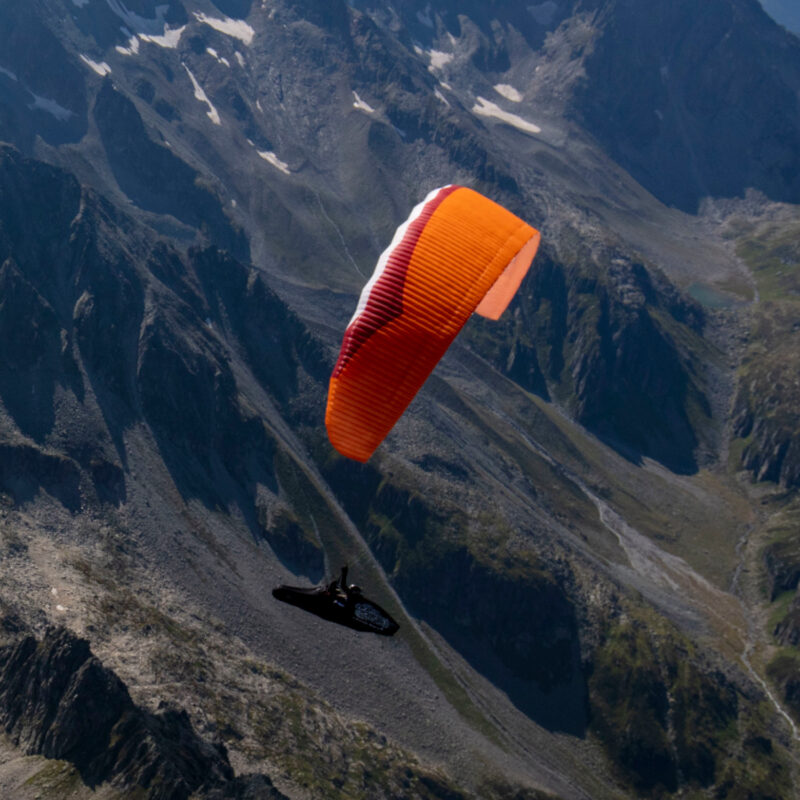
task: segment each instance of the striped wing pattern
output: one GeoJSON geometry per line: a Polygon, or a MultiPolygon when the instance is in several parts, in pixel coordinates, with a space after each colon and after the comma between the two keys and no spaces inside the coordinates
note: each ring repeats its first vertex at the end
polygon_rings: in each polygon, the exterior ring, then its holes
{"type": "Polygon", "coordinates": [[[537,231],[507,210],[468,187],[448,186],[432,191],[400,227],[363,290],[355,313],[346,329],[340,355],[330,380],[326,424],[331,443],[341,454],[358,461],[366,461],[395,424],[473,311],[496,320],[511,300],[534,257],[540,239],[537,231]]]}

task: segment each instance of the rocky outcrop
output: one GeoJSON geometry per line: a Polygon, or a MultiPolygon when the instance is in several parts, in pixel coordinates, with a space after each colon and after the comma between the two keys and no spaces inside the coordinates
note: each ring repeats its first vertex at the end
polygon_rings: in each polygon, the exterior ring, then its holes
{"type": "Polygon", "coordinates": [[[569,574],[553,575],[528,552],[505,556],[502,542],[494,542],[489,553],[456,540],[469,526],[462,511],[432,501],[421,493],[399,484],[372,467],[337,461],[326,475],[346,508],[412,612],[436,629],[478,670],[505,691],[518,708],[545,727],[581,735],[586,727],[586,697],[579,643],[577,613],[568,590],[569,574]]]}
{"type": "Polygon", "coordinates": [[[751,410],[748,402],[750,391],[744,390],[738,395],[737,404],[739,411],[736,417],[734,430],[737,436],[748,440],[741,457],[741,466],[750,472],[756,480],[774,482],[786,487],[800,487],[800,445],[795,434],[796,429],[786,426],[767,413],[760,413],[760,401],[755,401],[751,410]]]}
{"type": "Polygon", "coordinates": [[[796,598],[791,604],[787,613],[774,627],[773,634],[779,643],[788,647],[797,647],[800,643],[800,600],[796,598]]]}
{"type": "Polygon", "coordinates": [[[770,679],[780,690],[784,701],[789,708],[796,721],[800,721],[800,664],[793,653],[784,651],[776,656],[767,666],[767,674],[770,679]]]}
{"type": "Polygon", "coordinates": [[[25,152],[32,152],[38,136],[52,146],[77,142],[86,134],[88,119],[85,74],[80,65],[42,19],[38,9],[29,3],[5,3],[0,9],[0,134],[0,141],[13,143],[25,152]]]}
{"type": "MultiPolygon", "coordinates": [[[[730,773],[727,748],[731,730],[736,728],[746,701],[730,678],[704,661],[676,631],[667,629],[653,630],[647,620],[632,618],[609,620],[590,667],[591,728],[596,733],[618,770],[634,787],[637,797],[663,797],[665,792],[673,793],[683,784],[705,787],[722,784],[730,773]]],[[[750,753],[745,743],[741,759],[771,761],[772,745],[769,741],[767,753],[750,753]]],[[[755,790],[760,780],[749,775],[744,780],[755,790]]],[[[783,768],[775,764],[777,780],[783,768]]]]}
{"type": "Polygon", "coordinates": [[[735,435],[743,440],[740,463],[757,481],[770,481],[787,488],[800,487],[800,445],[796,433],[800,425],[800,415],[796,382],[797,372],[800,365],[800,331],[796,323],[796,310],[793,303],[769,302],[761,305],[756,314],[751,335],[752,344],[741,371],[733,412],[733,430],[735,435]]]}
{"type": "MultiPolygon", "coordinates": [[[[25,158],[9,147],[0,149],[0,330],[5,343],[0,358],[0,399],[19,431],[37,444],[10,443],[0,454],[0,487],[22,504],[32,499],[40,487],[74,511],[80,507],[83,494],[102,503],[119,503],[126,497],[124,431],[135,423],[145,422],[157,441],[163,460],[184,497],[199,497],[210,506],[240,505],[256,536],[262,531],[255,502],[258,486],[276,491],[274,435],[243,394],[230,362],[230,351],[240,353],[245,368],[287,417],[302,423],[306,410],[298,395],[318,406],[330,365],[322,346],[258,273],[216,247],[194,248],[184,255],[162,242],[151,243],[140,226],[62,171],[25,158]],[[87,424],[76,427],[70,415],[82,407],[87,424]],[[61,418],[57,409],[56,394],[68,397],[61,418]]],[[[318,554],[308,553],[317,573],[318,554]]]]}
{"type": "Polygon", "coordinates": [[[81,504],[80,481],[81,477],[79,466],[71,459],[56,453],[44,451],[31,444],[0,444],[0,489],[17,504],[21,505],[33,499],[41,488],[72,512],[79,511],[81,504]]]}
{"type": "Polygon", "coordinates": [[[262,503],[257,508],[261,536],[265,539],[277,556],[296,574],[309,575],[315,582],[323,577],[325,564],[324,554],[317,537],[311,535],[288,507],[272,508],[262,503]]]}
{"type": "Polygon", "coordinates": [[[291,400],[296,397],[303,372],[320,383],[326,383],[332,365],[320,343],[267,284],[262,274],[241,264],[226,253],[213,248],[190,250],[190,263],[198,278],[204,294],[208,317],[214,324],[228,328],[241,345],[249,367],[276,400],[287,410],[291,400]]]}
{"type": "Polygon", "coordinates": [[[545,728],[581,735],[585,732],[587,703],[585,680],[581,663],[576,610],[561,579],[520,557],[515,565],[494,565],[464,547],[449,547],[440,559],[428,558],[423,544],[410,560],[407,556],[395,566],[397,588],[415,614],[430,624],[463,654],[474,667],[505,691],[514,704],[545,728]]]}
{"type": "Polygon", "coordinates": [[[213,242],[244,259],[249,259],[249,248],[242,231],[236,229],[224,213],[219,199],[207,188],[203,186],[198,173],[166,147],[152,140],[133,102],[124,95],[115,90],[110,80],[106,80],[96,98],[93,113],[109,162],[119,186],[131,200],[142,208],[159,214],[171,214],[188,225],[205,232],[213,242]]]}
{"type": "Polygon", "coordinates": [[[679,343],[701,334],[705,320],[701,308],[676,290],[664,276],[617,252],[584,253],[577,262],[546,250],[536,258],[531,277],[509,315],[499,325],[473,324],[469,334],[473,347],[524,388],[565,403],[581,423],[630,457],[649,456],[679,471],[691,471],[696,467],[697,451],[707,431],[710,413],[702,377],[689,349],[679,343]]]}
{"type": "Polygon", "coordinates": [[[660,0],[647,6],[616,0],[609,2],[594,1],[580,5],[593,12],[593,33],[582,52],[584,76],[571,99],[572,115],[603,143],[607,151],[641,183],[664,202],[694,213],[703,196],[737,197],[748,187],[758,188],[774,200],[800,202],[800,177],[796,157],[800,144],[800,41],[770,20],[758,3],[747,0],[709,0],[700,16],[691,0],[660,0]]]}
{"type": "Polygon", "coordinates": [[[155,312],[142,329],[136,378],[143,415],[157,438],[163,457],[182,492],[188,496],[200,496],[211,504],[229,501],[231,489],[221,484],[214,487],[213,474],[218,462],[237,483],[245,483],[250,479],[273,484],[271,460],[275,445],[263,422],[240,402],[237,384],[219,341],[205,330],[199,319],[192,325],[181,324],[181,311],[176,308],[177,314],[162,310],[155,312]]]}
{"type": "Polygon", "coordinates": [[[767,589],[770,600],[774,601],[783,592],[795,590],[800,582],[800,542],[793,535],[786,538],[772,543],[764,549],[763,560],[768,584],[767,589]]]}
{"type": "Polygon", "coordinates": [[[134,705],[122,680],[93,656],[88,643],[62,628],[50,628],[40,642],[30,633],[0,647],[0,723],[12,741],[26,753],[72,762],[87,785],[93,788],[107,782],[124,791],[137,790],[153,800],[185,800],[212,790],[214,798],[282,798],[265,776],[235,779],[223,746],[207,744],[194,730],[186,712],[165,707],[154,715],[134,705]],[[255,786],[262,793],[254,796],[255,786]]]}

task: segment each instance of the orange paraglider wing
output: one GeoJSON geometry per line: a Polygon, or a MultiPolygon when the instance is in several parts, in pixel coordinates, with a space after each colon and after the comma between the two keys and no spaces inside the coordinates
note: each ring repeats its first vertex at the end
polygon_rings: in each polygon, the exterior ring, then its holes
{"type": "Polygon", "coordinates": [[[473,311],[492,319],[498,319],[515,294],[534,257],[540,233],[506,209],[469,188],[448,186],[432,191],[397,230],[391,244],[380,257],[374,273],[362,291],[357,308],[345,332],[341,351],[330,381],[326,419],[329,440],[341,454],[358,461],[366,461],[395,424],[473,311]]]}

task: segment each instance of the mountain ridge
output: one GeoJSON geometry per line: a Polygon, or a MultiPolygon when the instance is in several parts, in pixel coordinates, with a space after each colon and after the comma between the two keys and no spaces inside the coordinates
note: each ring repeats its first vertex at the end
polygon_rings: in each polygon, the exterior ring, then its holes
{"type": "MultiPolygon", "coordinates": [[[[612,798],[713,792],[717,797],[763,796],[763,775],[789,797],[793,740],[782,709],[793,707],[795,633],[796,557],[790,545],[794,506],[790,368],[781,372],[781,394],[770,394],[779,361],[758,367],[767,336],[787,336],[793,307],[776,317],[767,304],[793,285],[792,219],[792,155],[781,179],[765,164],[723,175],[730,154],[696,160],[700,181],[681,154],[703,131],[676,131],[682,105],[715,87],[665,83],[658,60],[672,40],[637,3],[553,2],[522,10],[500,4],[291,2],[68,2],[41,0],[0,9],[0,137],[17,146],[0,151],[0,357],[0,538],[8,563],[5,592],[35,631],[56,620],[87,639],[145,709],[166,701],[185,708],[198,735],[224,742],[236,775],[263,772],[287,796],[539,797],[612,798]],[[427,189],[452,181],[473,185],[542,229],[545,245],[519,295],[498,327],[473,320],[368,466],[347,465],[324,437],[324,387],[356,294],[399,220],[427,189]],[[398,640],[379,645],[272,603],[268,589],[277,582],[319,581],[348,560],[357,578],[402,623],[398,640]],[[635,93],[669,85],[673,102],[650,140],[651,110],[635,93]],[[615,36],[642,42],[646,33],[659,47],[614,50],[615,36]],[[722,193],[694,217],[704,182],[722,193]],[[782,595],[778,639],[757,620],[777,611],[782,595]],[[771,197],[725,200],[752,185],[771,197]],[[49,58],[41,70],[30,59],[37,41],[49,58]],[[604,95],[630,74],[616,106],[604,95]],[[770,598],[755,584],[771,574],[770,598]]],[[[697,54],[727,31],[775,65],[759,103],[798,83],[794,44],[749,1],[715,0],[676,63],[683,69],[716,63],[697,54]]],[[[731,57],[731,109],[759,76],[731,57]]],[[[760,114],[733,129],[732,147],[759,141],[760,114]]],[[[689,9],[661,5],[657,13],[689,25],[689,9]]],[[[775,112],[790,127],[796,104],[775,112]]]]}

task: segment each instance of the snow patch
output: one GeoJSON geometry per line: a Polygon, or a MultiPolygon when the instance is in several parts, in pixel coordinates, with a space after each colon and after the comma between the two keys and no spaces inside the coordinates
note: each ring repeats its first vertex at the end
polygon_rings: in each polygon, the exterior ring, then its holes
{"type": "Polygon", "coordinates": [[[194,15],[197,20],[224,34],[238,39],[248,46],[251,44],[255,35],[255,31],[249,24],[242,20],[236,20],[226,17],[222,19],[211,17],[201,12],[195,12],[194,15]]]}
{"type": "Polygon", "coordinates": [[[369,104],[362,100],[356,91],[353,91],[354,100],[353,104],[353,108],[363,111],[369,114],[375,113],[375,109],[370,106],[369,104]]]}
{"type": "Polygon", "coordinates": [[[116,46],[116,50],[124,55],[136,55],[139,50],[139,40],[151,43],[164,48],[173,49],[177,47],[186,25],[175,29],[170,29],[165,19],[169,6],[165,4],[155,6],[155,18],[147,18],[129,10],[122,0],[106,0],[107,4],[113,13],[121,19],[125,25],[122,30],[129,38],[127,47],[116,46]]]}
{"type": "Polygon", "coordinates": [[[9,78],[14,81],[18,81],[16,74],[6,68],[0,67],[0,74],[6,75],[9,78]]]}
{"type": "Polygon", "coordinates": [[[53,596],[57,596],[58,592],[58,591],[55,587],[51,587],[51,593],[53,596]]]}
{"type": "Polygon", "coordinates": [[[434,96],[447,106],[450,107],[451,105],[446,98],[438,88],[434,88],[434,96]]]}
{"type": "Polygon", "coordinates": [[[116,46],[116,51],[123,55],[134,55],[138,54],[140,44],[137,36],[132,36],[129,40],[128,47],[116,46]]]}
{"type": "Polygon", "coordinates": [[[35,101],[27,107],[31,110],[39,110],[47,112],[60,121],[67,121],[74,113],[70,110],[65,108],[54,100],[31,93],[35,101]]]}
{"type": "Polygon", "coordinates": [[[64,606],[60,604],[57,604],[56,606],[56,610],[60,612],[64,612],[68,609],[64,606]]]}
{"type": "Polygon", "coordinates": [[[91,68],[96,73],[100,76],[103,77],[111,73],[111,67],[105,62],[96,62],[88,58],[87,56],[80,54],[81,60],[91,68]]]}
{"type": "Polygon", "coordinates": [[[428,53],[430,60],[429,70],[431,71],[441,69],[453,60],[454,56],[452,53],[443,52],[443,51],[432,50],[428,53]]]}
{"type": "Polygon", "coordinates": [[[264,111],[262,105],[261,107],[260,99],[257,99],[256,102],[256,106],[260,113],[261,112],[263,115],[264,111]]]}
{"type": "Polygon", "coordinates": [[[481,116],[492,117],[512,126],[526,133],[537,134],[541,132],[541,128],[534,124],[514,114],[504,111],[495,104],[482,97],[478,97],[476,102],[472,109],[473,113],[481,116]]]}
{"type": "Polygon", "coordinates": [[[292,174],[287,164],[278,158],[274,152],[266,151],[257,151],[258,155],[263,159],[285,174],[292,174]]]}
{"type": "Polygon", "coordinates": [[[205,51],[214,58],[220,63],[229,68],[230,68],[230,63],[228,59],[224,57],[219,56],[216,50],[212,48],[208,47],[205,51]]]}
{"type": "Polygon", "coordinates": [[[237,62],[241,68],[245,68],[245,62],[244,58],[240,52],[239,51],[235,51],[234,55],[237,61],[237,62]]]}
{"type": "Polygon", "coordinates": [[[138,36],[143,41],[151,43],[166,49],[176,49],[179,43],[186,26],[185,25],[175,29],[171,29],[166,25],[161,35],[152,35],[140,33],[138,36]]]}
{"type": "Polygon", "coordinates": [[[498,84],[493,87],[496,92],[507,99],[513,102],[518,103],[522,101],[522,96],[519,91],[509,84],[498,84]]]}
{"type": "Polygon", "coordinates": [[[528,11],[539,25],[546,26],[552,22],[558,7],[557,3],[552,0],[547,0],[541,4],[528,6],[528,11]]]}
{"type": "Polygon", "coordinates": [[[137,34],[144,34],[152,36],[162,36],[167,28],[165,17],[169,9],[167,4],[155,6],[155,19],[143,17],[129,10],[121,0],[106,0],[107,4],[113,13],[121,19],[130,30],[137,34]]]}
{"type": "Polygon", "coordinates": [[[207,115],[215,125],[221,125],[221,120],[219,114],[194,76],[185,63],[183,65],[191,81],[194,88],[194,97],[199,101],[207,105],[208,108],[207,115]]]}
{"type": "Polygon", "coordinates": [[[72,0],[73,4],[78,8],[82,8],[88,4],[89,0],[72,0]]]}

